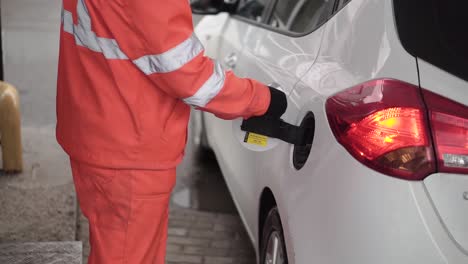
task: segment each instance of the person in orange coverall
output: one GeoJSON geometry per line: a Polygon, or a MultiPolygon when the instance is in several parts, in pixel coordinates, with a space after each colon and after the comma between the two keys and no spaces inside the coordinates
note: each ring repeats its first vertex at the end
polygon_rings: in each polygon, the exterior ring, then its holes
{"type": "Polygon", "coordinates": [[[169,197],[175,183],[176,167],[181,160],[186,142],[190,106],[213,113],[219,117],[226,119],[258,117],[279,118],[284,112],[287,104],[285,95],[254,80],[237,78],[233,73],[224,71],[218,62],[204,56],[203,46],[194,34],[190,7],[187,0],[63,0],[57,96],[57,140],[70,157],[73,176],[81,210],[90,221],[90,239],[91,249],[89,264],[117,264],[164,263],[167,234],[169,197]]]}

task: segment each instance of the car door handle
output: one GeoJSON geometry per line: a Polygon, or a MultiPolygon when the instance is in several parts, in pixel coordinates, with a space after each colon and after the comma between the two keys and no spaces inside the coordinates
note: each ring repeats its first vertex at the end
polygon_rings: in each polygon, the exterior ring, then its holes
{"type": "Polygon", "coordinates": [[[229,55],[225,57],[224,62],[226,67],[230,69],[234,69],[236,66],[238,59],[237,54],[233,52],[234,53],[230,53],[229,55]]]}

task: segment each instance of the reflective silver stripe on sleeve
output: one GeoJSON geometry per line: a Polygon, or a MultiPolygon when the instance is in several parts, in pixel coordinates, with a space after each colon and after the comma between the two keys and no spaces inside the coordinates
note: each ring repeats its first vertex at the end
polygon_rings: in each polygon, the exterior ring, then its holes
{"type": "Polygon", "coordinates": [[[213,98],[219,94],[223,87],[225,82],[225,72],[222,67],[220,63],[215,62],[213,74],[210,77],[196,93],[192,96],[183,100],[187,104],[200,107],[205,107],[213,98]]]}
{"type": "Polygon", "coordinates": [[[74,25],[72,13],[64,9],[62,17],[64,31],[70,34],[74,35],[76,44],[80,46],[85,47],[95,52],[102,53],[106,59],[115,59],[128,60],[128,58],[125,54],[120,48],[116,41],[117,40],[107,38],[97,37],[95,32],[91,31],[90,27],[90,19],[85,6],[84,5],[83,0],[79,0],[77,9],[78,15],[78,25],[74,25]]]}
{"type": "MultiPolygon", "coordinates": [[[[69,11],[63,9],[62,19],[64,31],[74,36],[76,44],[80,46],[85,47],[95,52],[102,53],[106,59],[112,59],[129,60],[128,56],[121,50],[116,40],[114,39],[98,37],[92,30],[90,16],[84,0],[77,0],[77,6],[78,24],[73,24],[73,14],[69,11]]],[[[191,61],[197,56],[202,53],[204,49],[202,44],[195,34],[173,48],[163,53],[143,56],[133,61],[138,68],[147,75],[155,73],[166,73],[178,70],[191,61]]]]}
{"type": "Polygon", "coordinates": [[[194,33],[193,35],[183,42],[175,47],[165,52],[160,54],[150,55],[144,56],[133,61],[136,66],[147,75],[150,75],[156,73],[166,73],[175,71],[181,68],[185,65],[191,61],[202,52],[204,48],[199,39],[198,39],[194,33]]]}
{"type": "Polygon", "coordinates": [[[85,47],[93,51],[97,52],[102,53],[106,59],[117,59],[126,60],[129,58],[121,50],[116,41],[113,39],[97,37],[95,33],[91,31],[86,31],[84,27],[80,25],[74,27],[75,31],[75,37],[77,44],[85,47]]]}
{"type": "Polygon", "coordinates": [[[77,4],[78,24],[88,31],[91,31],[91,19],[89,15],[89,12],[84,1],[85,0],[78,0],[77,4]]]}
{"type": "Polygon", "coordinates": [[[74,34],[74,30],[72,13],[68,11],[64,10],[63,9],[62,17],[62,21],[64,29],[64,31],[70,34],[74,34]]]}

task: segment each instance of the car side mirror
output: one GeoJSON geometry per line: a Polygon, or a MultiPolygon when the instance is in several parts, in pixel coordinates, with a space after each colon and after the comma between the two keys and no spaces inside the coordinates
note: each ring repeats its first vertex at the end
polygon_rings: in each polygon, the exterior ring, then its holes
{"type": "Polygon", "coordinates": [[[204,15],[212,15],[217,14],[223,12],[233,13],[236,9],[239,1],[237,0],[191,0],[190,3],[192,11],[193,14],[204,15]]]}

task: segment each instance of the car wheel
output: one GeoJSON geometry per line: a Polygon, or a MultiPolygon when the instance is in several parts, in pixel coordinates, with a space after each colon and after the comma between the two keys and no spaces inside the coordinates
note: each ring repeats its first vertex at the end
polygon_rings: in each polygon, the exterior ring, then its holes
{"type": "Polygon", "coordinates": [[[288,262],[283,231],[280,218],[277,207],[273,207],[270,211],[265,221],[262,234],[261,247],[261,264],[287,264],[288,262]]]}

